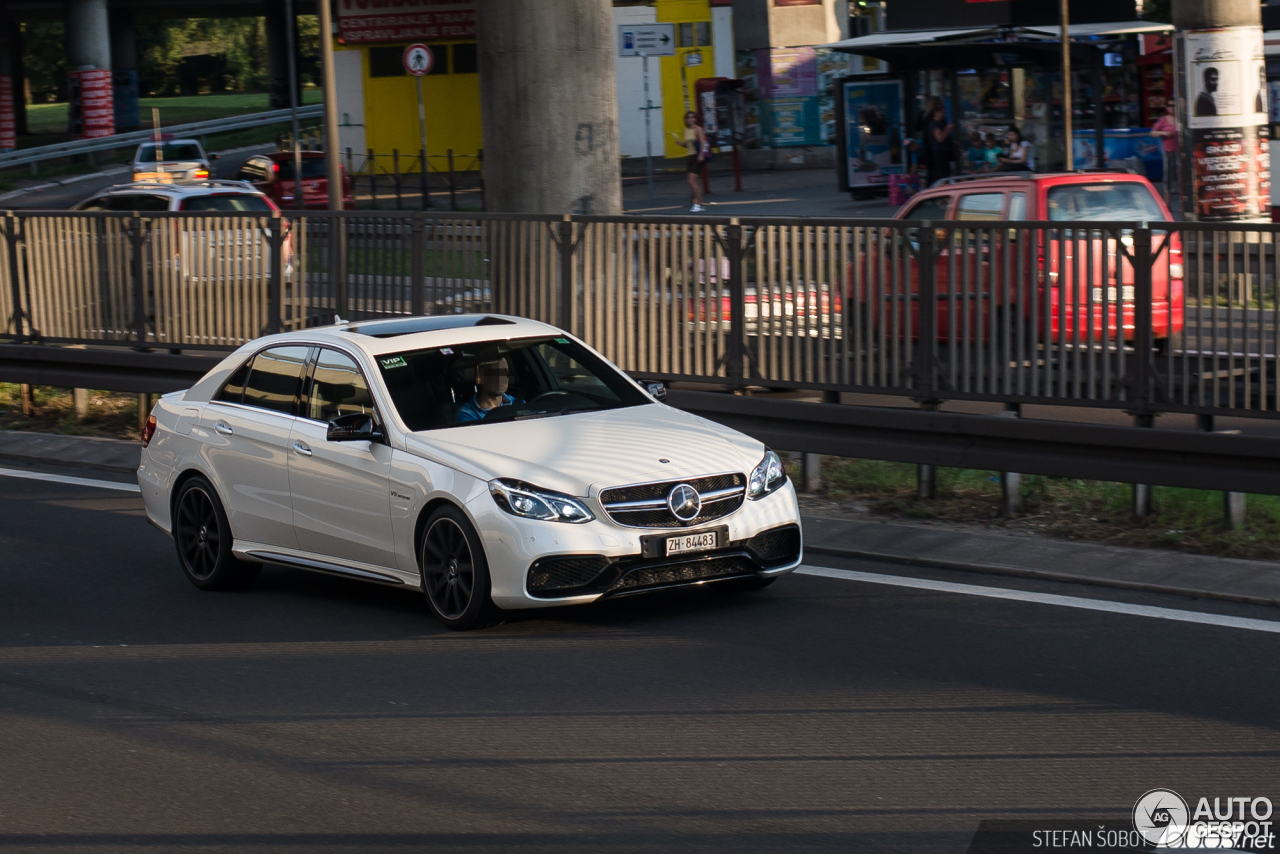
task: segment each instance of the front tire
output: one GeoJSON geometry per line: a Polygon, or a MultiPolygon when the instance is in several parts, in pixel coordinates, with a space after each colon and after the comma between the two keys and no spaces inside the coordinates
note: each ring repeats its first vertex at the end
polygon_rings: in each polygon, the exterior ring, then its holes
{"type": "Polygon", "coordinates": [[[453,505],[445,505],[433,512],[424,527],[418,545],[422,588],[429,607],[437,618],[448,628],[459,631],[482,626],[492,622],[496,610],[491,601],[491,584],[487,561],[479,538],[466,516],[453,505]]]}
{"type": "Polygon", "coordinates": [[[189,581],[201,590],[223,590],[246,586],[256,579],[261,569],[260,564],[241,561],[232,554],[233,537],[225,511],[213,487],[203,477],[193,477],[182,486],[174,501],[173,534],[181,566],[189,581]]]}

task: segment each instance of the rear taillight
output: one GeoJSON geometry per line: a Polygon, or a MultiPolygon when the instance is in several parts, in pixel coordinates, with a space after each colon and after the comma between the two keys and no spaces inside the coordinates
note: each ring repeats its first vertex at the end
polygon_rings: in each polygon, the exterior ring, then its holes
{"type": "Polygon", "coordinates": [[[156,431],[157,427],[156,416],[152,415],[148,419],[143,429],[141,439],[143,448],[147,448],[156,431]]]}
{"type": "Polygon", "coordinates": [[[208,170],[196,170],[194,174],[196,179],[208,178],[210,174],[208,170]]]}

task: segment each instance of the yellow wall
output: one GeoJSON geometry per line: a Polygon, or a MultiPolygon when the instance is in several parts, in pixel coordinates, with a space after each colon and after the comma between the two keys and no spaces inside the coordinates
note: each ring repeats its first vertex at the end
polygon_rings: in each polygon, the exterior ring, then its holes
{"type": "MultiPolygon", "coordinates": [[[[663,103],[663,114],[667,157],[681,157],[687,155],[686,151],[670,134],[683,137],[684,123],[683,117],[686,110],[686,90],[689,107],[696,109],[695,80],[715,76],[715,60],[712,45],[694,47],[677,47],[677,56],[661,58],[661,80],[663,103]],[[702,65],[689,67],[684,65],[686,54],[702,52],[702,65]],[[682,80],[682,67],[685,73],[682,80]]],[[[689,22],[705,22],[709,29],[712,16],[709,0],[656,0],[656,18],[658,22],[677,24],[677,41],[679,41],[679,24],[689,22]]]]}
{"type": "MultiPolygon", "coordinates": [[[[483,146],[478,73],[451,74],[422,77],[428,153],[433,169],[446,169],[444,156],[449,148],[453,150],[457,169],[476,168],[472,159],[483,146]]],[[[410,76],[370,77],[367,46],[334,46],[341,50],[359,50],[363,52],[364,114],[366,145],[380,155],[399,150],[403,159],[416,157],[420,144],[415,77],[410,76]]],[[[380,44],[375,47],[393,46],[380,44]]]]}

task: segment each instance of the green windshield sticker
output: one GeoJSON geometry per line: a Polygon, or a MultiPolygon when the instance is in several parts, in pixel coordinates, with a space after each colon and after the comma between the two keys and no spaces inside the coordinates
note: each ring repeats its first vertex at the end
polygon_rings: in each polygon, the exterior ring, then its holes
{"type": "Polygon", "coordinates": [[[561,344],[568,344],[569,340],[566,338],[556,338],[554,343],[561,344]]]}
{"type": "Polygon", "coordinates": [[[407,366],[407,362],[403,356],[392,356],[394,357],[383,358],[379,360],[383,369],[393,369],[407,366]]]}

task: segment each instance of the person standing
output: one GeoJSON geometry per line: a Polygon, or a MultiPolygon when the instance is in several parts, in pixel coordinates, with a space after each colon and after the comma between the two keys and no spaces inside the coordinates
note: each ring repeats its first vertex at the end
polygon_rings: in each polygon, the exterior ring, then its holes
{"type": "Polygon", "coordinates": [[[1164,114],[1155,123],[1152,128],[1152,135],[1160,138],[1164,175],[1164,198],[1167,204],[1171,204],[1171,198],[1177,185],[1178,165],[1177,128],[1175,117],[1175,103],[1171,101],[1166,104],[1164,114]]]}
{"type": "Polygon", "coordinates": [[[940,102],[935,102],[931,118],[925,130],[927,160],[926,164],[927,174],[927,183],[930,187],[937,181],[951,176],[952,163],[955,159],[956,145],[954,134],[954,126],[946,121],[945,106],[940,102]]]}
{"type": "Polygon", "coordinates": [[[1024,138],[1020,130],[1016,127],[1010,127],[1006,136],[1008,147],[1008,155],[998,155],[999,171],[1035,171],[1034,146],[1024,138]]]}
{"type": "Polygon", "coordinates": [[[686,177],[691,193],[691,205],[690,212],[701,212],[705,210],[702,203],[701,171],[710,154],[710,145],[704,130],[697,122],[697,114],[693,111],[688,111],[685,115],[685,125],[683,139],[673,132],[672,136],[686,149],[686,177]]]}

